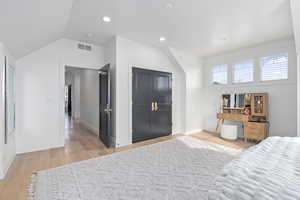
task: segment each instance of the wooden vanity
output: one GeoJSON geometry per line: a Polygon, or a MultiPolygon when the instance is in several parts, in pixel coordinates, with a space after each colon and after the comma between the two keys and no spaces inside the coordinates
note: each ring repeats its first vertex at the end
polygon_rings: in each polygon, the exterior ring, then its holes
{"type": "Polygon", "coordinates": [[[247,93],[245,94],[227,94],[222,96],[221,113],[217,113],[217,118],[219,119],[216,131],[218,130],[219,125],[224,123],[224,120],[230,120],[239,121],[243,122],[244,127],[243,134],[245,140],[250,139],[260,141],[268,137],[268,130],[269,126],[268,117],[268,93],[247,93]]]}

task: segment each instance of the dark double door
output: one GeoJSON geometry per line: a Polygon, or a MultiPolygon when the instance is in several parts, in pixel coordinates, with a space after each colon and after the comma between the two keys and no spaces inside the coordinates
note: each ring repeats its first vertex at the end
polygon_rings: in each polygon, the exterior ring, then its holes
{"type": "Polygon", "coordinates": [[[133,103],[132,104],[132,112],[133,142],[136,142],[158,137],[170,135],[172,132],[172,74],[170,73],[148,70],[137,68],[133,68],[132,96],[133,103]]]}

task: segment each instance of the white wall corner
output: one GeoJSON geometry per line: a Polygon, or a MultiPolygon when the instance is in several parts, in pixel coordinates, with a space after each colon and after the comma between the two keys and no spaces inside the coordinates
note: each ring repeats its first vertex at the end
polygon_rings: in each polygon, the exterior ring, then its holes
{"type": "MultiPolygon", "coordinates": [[[[4,126],[1,125],[0,128],[0,179],[4,178],[8,170],[15,158],[16,154],[16,150],[15,139],[16,131],[8,135],[8,139],[6,144],[4,141],[4,136],[5,132],[4,130],[4,126]]],[[[6,57],[6,62],[8,62],[8,65],[11,66],[15,67],[15,59],[4,45],[0,43],[0,77],[4,76],[4,61],[6,57]]],[[[1,90],[2,91],[0,95],[0,113],[4,113],[3,108],[4,110],[4,103],[3,99],[4,95],[4,86],[1,81],[0,85],[1,87],[0,91],[1,90]]],[[[1,124],[5,123],[4,122],[4,116],[2,115],[1,114],[0,119],[1,124]]],[[[0,78],[2,80],[4,79],[0,78]]]]}
{"type": "Polygon", "coordinates": [[[3,180],[5,177],[9,169],[14,161],[16,157],[15,153],[14,156],[10,158],[8,162],[4,167],[1,174],[0,175],[0,180],[3,180]]]}
{"type": "Polygon", "coordinates": [[[300,52],[300,11],[299,13],[300,7],[300,1],[298,0],[290,0],[291,11],[293,27],[294,34],[296,46],[296,50],[299,56],[300,52]]]}
{"type": "Polygon", "coordinates": [[[202,107],[201,95],[202,81],[203,83],[202,76],[202,59],[198,56],[192,53],[172,48],[168,48],[167,51],[170,57],[172,57],[176,64],[183,69],[186,75],[186,122],[185,131],[186,133],[202,130],[202,111],[201,107],[202,107]]]}
{"type": "Polygon", "coordinates": [[[291,7],[291,11],[293,26],[294,35],[297,54],[297,136],[300,137],[300,11],[299,13],[300,7],[300,1],[298,0],[291,0],[290,3],[291,7]]]}
{"type": "Polygon", "coordinates": [[[297,136],[300,137],[300,54],[298,54],[297,57],[297,136]]]}

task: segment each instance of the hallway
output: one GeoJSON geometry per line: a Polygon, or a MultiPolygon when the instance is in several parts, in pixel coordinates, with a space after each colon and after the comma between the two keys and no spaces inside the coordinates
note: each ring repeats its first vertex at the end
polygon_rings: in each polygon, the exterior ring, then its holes
{"type": "Polygon", "coordinates": [[[76,152],[80,151],[81,152],[87,152],[95,150],[101,151],[106,151],[107,149],[105,146],[98,137],[93,133],[87,129],[78,121],[74,120],[74,118],[68,117],[66,114],[65,121],[65,151],[72,152],[76,153],[76,152]]]}

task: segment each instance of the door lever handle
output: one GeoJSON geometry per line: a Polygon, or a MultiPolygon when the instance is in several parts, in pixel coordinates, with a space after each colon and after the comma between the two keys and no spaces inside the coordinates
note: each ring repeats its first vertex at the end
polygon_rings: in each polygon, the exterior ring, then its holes
{"type": "Polygon", "coordinates": [[[104,108],[104,112],[108,113],[112,111],[112,109],[111,109],[109,104],[107,104],[105,110],[104,108]]]}
{"type": "Polygon", "coordinates": [[[152,101],[151,106],[151,110],[152,112],[155,111],[154,101],[153,103],[152,101]]]}
{"type": "Polygon", "coordinates": [[[106,108],[105,107],[104,112],[108,113],[112,111],[112,109],[110,108],[106,108]]]}
{"type": "Polygon", "coordinates": [[[159,103],[155,102],[155,111],[158,111],[158,104],[159,103]]]}

